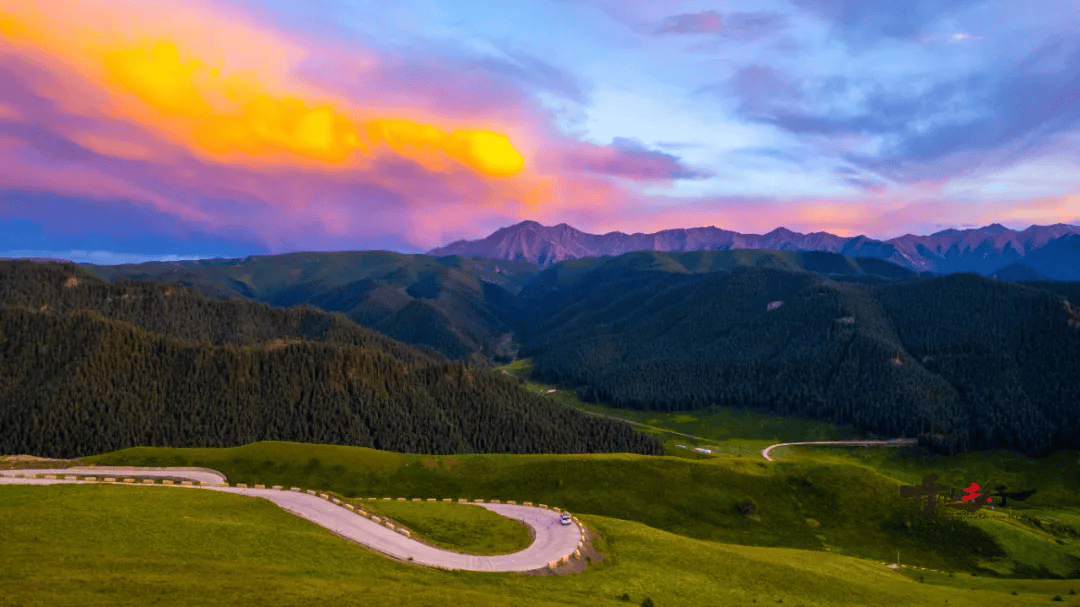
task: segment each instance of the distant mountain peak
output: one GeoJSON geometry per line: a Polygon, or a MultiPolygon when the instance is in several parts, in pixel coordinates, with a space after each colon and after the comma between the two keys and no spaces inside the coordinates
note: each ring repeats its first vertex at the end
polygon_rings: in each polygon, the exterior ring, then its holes
{"type": "Polygon", "coordinates": [[[1063,224],[1030,227],[1021,234],[997,223],[980,228],[946,229],[927,236],[909,234],[884,241],[865,236],[843,237],[825,232],[802,234],[781,226],[763,235],[741,233],[714,227],[664,229],[656,232],[627,234],[616,231],[600,235],[583,232],[565,223],[550,227],[528,220],[499,230],[482,240],[460,241],[432,250],[427,254],[441,256],[455,254],[464,256],[526,261],[545,267],[570,259],[616,255],[634,251],[674,252],[743,249],[770,249],[794,251],[824,251],[858,257],[871,257],[892,262],[916,271],[938,273],[973,272],[988,276],[998,270],[1022,261],[1028,269],[1058,280],[1077,280],[1080,276],[1080,254],[1075,250],[1080,239],[1080,227],[1063,224]],[[1077,236],[1075,242],[1065,236],[1077,236]]]}
{"type": "Polygon", "coordinates": [[[511,231],[516,229],[527,228],[543,228],[544,226],[538,222],[530,220],[528,220],[503,228],[498,231],[511,231]]]}
{"type": "Polygon", "coordinates": [[[935,237],[956,235],[961,233],[961,231],[951,228],[943,230],[930,234],[935,237]]]}

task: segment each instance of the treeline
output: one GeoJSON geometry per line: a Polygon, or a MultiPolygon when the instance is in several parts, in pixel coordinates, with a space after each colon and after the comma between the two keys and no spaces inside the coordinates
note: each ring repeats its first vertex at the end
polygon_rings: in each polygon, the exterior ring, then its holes
{"type": "Polygon", "coordinates": [[[534,357],[534,377],[577,389],[582,398],[620,407],[671,411],[730,406],[851,425],[861,432],[890,437],[916,437],[936,452],[955,453],[968,449],[1011,449],[1033,455],[1080,445],[1080,319],[1060,294],[967,274],[870,285],[835,282],[823,277],[755,267],[733,272],[676,277],[643,273],[606,282],[597,278],[562,290],[563,306],[551,315],[523,355],[534,357]]]}
{"type": "Polygon", "coordinates": [[[337,322],[313,311],[279,310],[244,302],[211,302],[161,283],[102,285],[30,268],[28,274],[3,274],[4,304],[0,309],[0,453],[23,453],[51,457],[74,457],[136,446],[227,447],[264,439],[362,446],[414,454],[623,452],[662,454],[659,441],[622,423],[589,416],[524,391],[512,379],[419,353],[404,345],[337,322]],[[230,330],[227,323],[245,318],[248,330],[230,330]],[[187,336],[163,335],[135,326],[140,325],[187,336]],[[33,308],[9,305],[9,299],[33,304],[33,308]],[[322,343],[300,338],[296,335],[322,337],[322,343]],[[365,346],[346,343],[356,338],[365,346]],[[80,307],[100,306],[104,312],[80,307]],[[107,313],[127,320],[106,318],[107,313]]]}
{"type": "Polygon", "coordinates": [[[329,313],[312,306],[302,306],[288,309],[276,308],[256,301],[208,299],[193,288],[157,281],[122,280],[112,285],[73,264],[39,264],[29,261],[0,261],[0,302],[5,306],[20,306],[42,311],[64,313],[76,310],[94,310],[110,319],[131,323],[149,332],[214,346],[250,346],[275,340],[300,339],[377,349],[404,363],[419,364],[446,360],[431,350],[424,351],[357,325],[340,313],[329,313]]]}
{"type": "Polygon", "coordinates": [[[410,346],[358,325],[339,313],[328,313],[313,306],[301,306],[285,309],[254,301],[209,299],[194,289],[159,281],[121,280],[112,285],[74,264],[38,263],[15,260],[0,261],[0,304],[58,313],[80,310],[93,310],[108,318],[130,323],[149,332],[197,343],[244,346],[280,340],[297,339],[377,349],[402,362],[413,364],[432,363],[446,359],[433,351],[410,346]]]}

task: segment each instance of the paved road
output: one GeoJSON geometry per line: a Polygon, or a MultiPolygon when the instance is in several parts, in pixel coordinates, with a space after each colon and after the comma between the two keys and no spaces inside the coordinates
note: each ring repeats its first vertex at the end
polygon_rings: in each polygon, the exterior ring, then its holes
{"type": "Polygon", "coordinates": [[[766,460],[775,461],[769,456],[769,452],[776,447],[798,445],[844,445],[867,446],[893,446],[897,447],[906,446],[914,446],[918,444],[917,439],[909,439],[897,438],[899,439],[884,440],[872,441],[874,440],[854,441],[828,441],[798,442],[774,444],[761,451],[762,455],[766,460]]]}
{"type": "MultiPolygon", "coordinates": [[[[522,522],[532,528],[535,541],[527,548],[514,554],[491,556],[466,555],[422,544],[367,518],[315,495],[283,490],[211,486],[183,487],[154,484],[150,485],[127,485],[163,489],[201,489],[245,495],[267,499],[289,512],[328,529],[334,533],[390,557],[416,564],[449,569],[492,572],[529,571],[544,568],[551,562],[572,555],[582,540],[582,531],[577,524],[563,526],[559,521],[560,513],[543,508],[506,504],[476,504],[499,514],[522,522]]],[[[218,484],[224,482],[225,476],[213,470],[185,468],[149,468],[82,467],[61,469],[0,470],[0,485],[15,484],[31,484],[36,485],[66,483],[84,484],[88,481],[52,479],[12,478],[16,474],[93,475],[98,477],[183,479],[218,484]]]]}
{"type": "Polygon", "coordinates": [[[0,470],[0,477],[10,477],[16,474],[27,474],[96,476],[99,480],[103,477],[128,478],[142,479],[147,478],[196,481],[216,486],[227,481],[226,476],[221,472],[207,468],[191,467],[141,467],[119,466],[78,466],[66,468],[45,468],[0,470]]]}

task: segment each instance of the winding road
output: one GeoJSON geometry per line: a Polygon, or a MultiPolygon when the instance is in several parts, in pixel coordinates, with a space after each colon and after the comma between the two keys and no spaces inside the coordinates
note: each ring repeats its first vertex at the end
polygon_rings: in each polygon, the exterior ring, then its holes
{"type": "Polygon", "coordinates": [[[513,554],[486,556],[467,555],[423,544],[387,527],[375,516],[368,518],[317,494],[296,490],[235,487],[223,486],[227,479],[220,472],[203,468],[143,468],[102,466],[42,469],[0,470],[0,485],[84,484],[101,482],[103,478],[136,479],[137,484],[120,482],[116,484],[143,487],[213,490],[267,499],[288,512],[321,526],[340,536],[392,558],[416,564],[447,569],[489,572],[523,572],[545,569],[553,562],[571,558],[583,542],[583,528],[576,519],[572,525],[561,525],[559,512],[545,508],[513,504],[471,503],[528,525],[532,530],[534,541],[528,548],[513,554]],[[190,486],[140,483],[142,479],[167,479],[177,483],[185,481],[204,484],[190,486]],[[93,476],[96,481],[76,480],[75,476],[93,476]],[[58,478],[26,478],[34,475],[52,475],[58,478]]]}
{"type": "Polygon", "coordinates": [[[827,441],[797,442],[774,444],[764,449],[761,453],[764,458],[769,461],[775,461],[769,456],[769,452],[776,447],[799,445],[842,445],[865,446],[892,446],[896,447],[913,446],[918,444],[918,439],[912,439],[896,438],[898,439],[882,440],[846,441],[827,441]]]}
{"type": "MultiPolygon", "coordinates": [[[[541,570],[552,564],[569,560],[582,548],[584,529],[576,518],[573,525],[561,525],[559,512],[548,508],[511,504],[468,502],[520,522],[531,528],[534,541],[528,548],[513,554],[486,556],[467,555],[423,544],[385,525],[386,521],[370,513],[364,514],[348,509],[325,494],[309,491],[228,486],[225,475],[215,470],[204,468],[164,468],[104,466],[0,470],[0,485],[86,484],[103,482],[104,478],[135,480],[129,483],[115,482],[126,486],[212,490],[267,499],[288,512],[325,528],[339,536],[392,558],[421,565],[446,569],[491,572],[521,572],[541,570]],[[92,477],[96,480],[77,480],[78,476],[92,477]],[[165,484],[158,481],[170,481],[177,484],[165,484]],[[39,475],[56,478],[34,478],[39,475]]],[[[776,447],[802,445],[915,446],[917,439],[893,439],[887,440],[792,442],[771,445],[760,452],[765,460],[774,461],[769,454],[776,447]]]]}

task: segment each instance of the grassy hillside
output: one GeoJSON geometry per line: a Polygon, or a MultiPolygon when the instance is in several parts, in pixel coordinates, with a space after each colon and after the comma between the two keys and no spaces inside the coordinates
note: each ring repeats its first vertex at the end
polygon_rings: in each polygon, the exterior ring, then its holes
{"type": "Polygon", "coordinates": [[[882,474],[867,462],[753,461],[745,457],[694,461],[671,457],[649,458],[630,455],[500,455],[414,456],[357,448],[281,443],[258,443],[234,449],[165,449],[139,448],[85,458],[98,465],[198,465],[223,471],[232,482],[276,484],[330,489],[348,497],[438,497],[532,501],[560,506],[580,515],[593,515],[632,521],[690,538],[741,545],[812,550],[891,562],[900,549],[907,563],[932,568],[1026,577],[1039,574],[1067,577],[1080,574],[1080,533],[1068,517],[1080,515],[1076,453],[1065,452],[1038,464],[1026,459],[979,459],[976,454],[954,460],[928,459],[882,450],[880,457],[893,458],[889,474],[882,474]],[[901,484],[918,484],[930,472],[939,473],[941,485],[965,487],[972,482],[1003,484],[1015,489],[1036,489],[1035,495],[1008,512],[983,509],[971,520],[919,519],[920,502],[898,497],[901,484]],[[737,506],[749,497],[757,503],[757,512],[748,518],[737,506]],[[1034,516],[1042,527],[1027,519],[1009,518],[1009,514],[1034,516]],[[1051,517],[1060,524],[1049,532],[1051,517]]]}
{"type": "Polygon", "coordinates": [[[524,550],[532,544],[533,538],[530,528],[521,522],[513,520],[476,505],[438,502],[390,501],[378,500],[359,503],[366,509],[401,524],[411,532],[411,538],[436,546],[462,553],[482,555],[508,554],[524,550]]]}
{"type": "Polygon", "coordinates": [[[22,605],[229,605],[256,600],[262,605],[338,604],[343,605],[489,606],[526,604],[540,606],[637,605],[648,596],[658,606],[781,604],[823,607],[951,606],[1078,604],[1073,580],[1009,580],[925,571],[893,571],[882,564],[829,553],[732,545],[690,539],[637,524],[599,516],[581,517],[607,540],[600,545],[609,557],[583,574],[551,577],[440,571],[388,560],[261,500],[211,492],[107,486],[0,487],[0,520],[4,530],[4,603],[22,605]],[[632,602],[618,600],[625,592],[632,602]],[[1064,602],[1051,602],[1059,594],[1064,602]]]}

